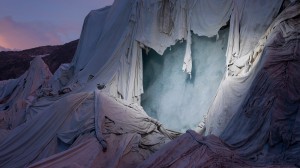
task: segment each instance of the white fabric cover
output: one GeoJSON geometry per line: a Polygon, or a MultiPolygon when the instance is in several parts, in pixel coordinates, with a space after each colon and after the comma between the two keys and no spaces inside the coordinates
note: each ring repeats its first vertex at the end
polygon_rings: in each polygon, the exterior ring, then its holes
{"type": "MultiPolygon", "coordinates": [[[[0,99],[0,167],[115,167],[158,166],[171,166],[176,162],[178,167],[204,166],[208,163],[212,166],[224,165],[234,166],[257,165],[251,158],[264,149],[264,145],[299,145],[298,121],[299,87],[298,69],[299,43],[299,1],[292,2],[275,20],[283,0],[261,1],[239,0],[229,1],[139,0],[116,0],[111,7],[91,12],[86,20],[76,55],[69,69],[65,68],[62,74],[63,83],[60,89],[56,82],[49,82],[52,75],[40,57],[34,59],[28,72],[18,79],[1,83],[0,99]],[[166,48],[182,39],[187,39],[192,30],[199,35],[213,36],[228,20],[231,13],[231,23],[227,59],[230,74],[237,75],[224,77],[207,118],[207,133],[221,135],[222,140],[215,136],[203,137],[194,132],[189,132],[170,143],[161,151],[155,154],[163,145],[178,136],[178,133],[165,129],[159,122],[149,117],[139,105],[139,97],[143,93],[142,78],[142,47],[151,47],[161,55],[166,48]],[[275,93],[272,89],[260,82],[269,78],[261,79],[257,74],[263,73],[264,67],[271,68],[273,62],[292,69],[279,68],[270,79],[276,83],[278,81],[276,72],[291,75],[291,81],[283,87],[292,90],[280,90],[288,97],[278,96],[278,111],[274,112],[275,116],[267,116],[255,125],[250,124],[256,122],[261,104],[267,103],[266,109],[269,110],[272,96],[262,100],[257,107],[255,97],[247,96],[252,94],[275,93]],[[272,128],[272,143],[266,144],[265,138],[270,132],[265,133],[264,128],[272,128]],[[278,40],[284,46],[276,50],[268,50],[271,45],[277,44],[278,40]],[[264,123],[263,131],[251,133],[252,126],[259,130],[259,123],[264,123]],[[225,159],[218,160],[217,165],[212,162],[206,162],[215,156],[220,156],[225,159]],[[283,115],[287,122],[279,123],[275,122],[268,125],[272,119],[279,120],[283,115]],[[296,125],[291,132],[287,132],[289,123],[296,125]],[[243,60],[235,59],[232,53],[238,53],[243,60]],[[212,22],[208,24],[204,15],[208,15],[212,22]],[[292,109],[292,117],[284,111],[292,109]],[[142,162],[154,153],[150,159],[143,163],[142,162]],[[93,28],[95,21],[99,29],[93,28]],[[288,65],[283,62],[295,61],[288,65]],[[258,135],[256,139],[246,139],[258,135]],[[268,51],[277,53],[272,56],[268,51]],[[223,9],[215,13],[214,9],[223,9]],[[230,159],[236,161],[231,165],[230,159]],[[242,111],[246,109],[246,116],[242,111]],[[285,100],[289,101],[286,107],[285,100]],[[247,163],[239,158],[246,159],[247,163]]],[[[273,159],[263,162],[264,165],[272,165],[277,156],[289,156],[281,160],[283,165],[298,164],[299,148],[285,148],[284,155],[277,155],[277,147],[273,159]]],[[[191,43],[187,43],[186,65],[185,72],[190,73],[192,65],[189,48],[191,43]]]]}
{"type": "MultiPolygon", "coordinates": [[[[248,61],[244,63],[250,66],[246,67],[246,66],[241,69],[243,71],[250,71],[240,76],[229,76],[224,79],[221,83],[218,90],[216,97],[208,113],[207,122],[207,134],[211,134],[220,135],[227,124],[231,119],[234,114],[238,112],[241,104],[244,100],[249,91],[251,85],[258,72],[261,68],[262,64],[260,61],[261,56],[264,50],[267,46],[267,40],[270,40],[269,43],[275,39],[268,39],[272,34],[273,29],[280,23],[285,20],[292,18],[298,15],[298,10],[296,13],[297,5],[295,7],[291,7],[287,9],[276,18],[265,33],[258,42],[256,46],[252,49],[251,54],[247,56],[248,61]]],[[[291,31],[290,29],[285,31],[291,31]]],[[[237,72],[241,71],[239,69],[237,72]]]]}
{"type": "Polygon", "coordinates": [[[228,41],[227,54],[227,65],[234,64],[233,67],[229,67],[228,75],[237,75],[240,73],[245,73],[238,70],[242,67],[247,66],[246,61],[256,45],[257,45],[258,41],[263,35],[269,26],[277,15],[283,1],[283,0],[264,1],[258,0],[246,0],[242,1],[238,0],[234,0],[234,6],[232,15],[230,21],[230,27],[231,27],[228,41]]]}
{"type": "Polygon", "coordinates": [[[25,122],[25,111],[27,107],[31,105],[36,98],[39,93],[39,90],[42,86],[47,84],[52,75],[48,67],[43,61],[41,57],[37,57],[32,60],[30,64],[30,68],[21,76],[15,80],[9,80],[3,88],[5,92],[5,97],[0,98],[0,129],[13,129],[25,122]],[[14,88],[10,88],[11,85],[14,88]]]}
{"type": "Polygon", "coordinates": [[[73,73],[77,73],[84,68],[88,61],[90,60],[94,53],[98,45],[97,45],[103,34],[102,34],[104,26],[106,22],[106,18],[109,11],[110,7],[106,7],[101,9],[91,11],[87,16],[84,21],[79,43],[76,52],[72,61],[72,64],[75,68],[73,73]],[[87,26],[89,25],[95,25],[93,26],[87,26]]]}
{"type": "Polygon", "coordinates": [[[137,109],[133,106],[127,105],[114,98],[108,96],[103,93],[97,92],[94,93],[83,92],[75,94],[70,94],[62,97],[56,100],[46,100],[51,103],[47,105],[34,105],[29,109],[29,113],[34,114],[27,122],[7,134],[4,140],[0,141],[0,167],[23,167],[45,158],[45,160],[35,164],[39,167],[59,167],[65,165],[71,166],[77,164],[82,167],[86,166],[90,167],[94,162],[105,167],[126,167],[126,165],[119,164],[119,161],[126,158],[123,162],[135,165],[141,162],[145,158],[155,151],[163,144],[170,140],[167,136],[171,137],[176,134],[164,130],[158,122],[148,117],[142,109],[137,109]],[[107,152],[102,152],[101,144],[96,140],[105,139],[107,143],[107,152]],[[82,157],[84,158],[91,157],[86,160],[76,160],[82,157]],[[84,148],[95,148],[91,151],[84,148]],[[67,150],[64,153],[58,153],[63,150],[67,150]],[[126,153],[131,156],[125,158],[126,153]],[[108,158],[115,158],[114,162],[108,158]],[[55,155],[48,159],[50,155],[55,155]],[[99,125],[99,129],[95,128],[99,125]]]}

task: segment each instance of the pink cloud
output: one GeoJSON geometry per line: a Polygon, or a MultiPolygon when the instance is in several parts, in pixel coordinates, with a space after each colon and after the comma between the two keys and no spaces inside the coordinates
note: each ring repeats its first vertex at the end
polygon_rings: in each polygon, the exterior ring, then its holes
{"type": "Polygon", "coordinates": [[[0,45],[2,48],[19,49],[26,49],[39,46],[48,45],[55,45],[64,43],[68,37],[68,33],[75,30],[71,27],[60,27],[49,23],[39,22],[19,22],[15,21],[12,17],[5,17],[0,20],[0,45]]]}

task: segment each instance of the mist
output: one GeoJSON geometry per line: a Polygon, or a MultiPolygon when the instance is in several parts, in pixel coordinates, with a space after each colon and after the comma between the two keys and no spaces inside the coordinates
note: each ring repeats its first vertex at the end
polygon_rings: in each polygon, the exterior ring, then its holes
{"type": "Polygon", "coordinates": [[[200,37],[194,34],[192,36],[192,59],[193,63],[192,67],[192,77],[182,71],[182,66],[185,52],[186,42],[178,42],[173,46],[169,47],[162,56],[158,54],[153,50],[150,50],[148,54],[144,51],[143,56],[143,78],[144,92],[141,103],[145,111],[152,117],[157,119],[167,128],[183,132],[189,129],[193,129],[202,121],[208,110],[214,98],[225,71],[225,57],[227,45],[229,28],[227,28],[219,31],[219,38],[213,37],[200,37]]]}

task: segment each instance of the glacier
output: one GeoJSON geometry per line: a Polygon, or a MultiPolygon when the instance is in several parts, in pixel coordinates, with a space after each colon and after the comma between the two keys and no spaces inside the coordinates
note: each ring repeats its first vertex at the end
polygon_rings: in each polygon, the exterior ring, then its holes
{"type": "Polygon", "coordinates": [[[157,53],[151,49],[147,55],[144,51],[143,58],[143,79],[144,93],[141,98],[142,99],[141,104],[146,112],[152,117],[157,119],[164,124],[167,128],[183,132],[187,130],[196,128],[200,121],[203,121],[208,110],[216,94],[219,85],[224,75],[226,68],[226,58],[225,56],[229,30],[228,28],[220,30],[218,40],[216,36],[211,38],[205,37],[200,37],[194,34],[192,37],[192,47],[191,45],[193,67],[191,76],[183,72],[181,68],[184,57],[186,42],[182,41],[178,41],[175,45],[168,48],[166,50],[162,56],[157,53]]]}

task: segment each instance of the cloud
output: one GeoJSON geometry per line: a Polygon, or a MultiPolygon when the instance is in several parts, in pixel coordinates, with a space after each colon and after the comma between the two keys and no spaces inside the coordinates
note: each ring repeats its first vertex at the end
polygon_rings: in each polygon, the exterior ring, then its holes
{"type": "Polygon", "coordinates": [[[60,27],[50,23],[40,22],[39,21],[33,22],[19,22],[15,21],[12,17],[6,16],[8,17],[0,18],[0,45],[2,48],[17,49],[26,49],[39,46],[48,45],[55,45],[65,43],[69,38],[71,32],[76,30],[70,26],[60,27]]]}

